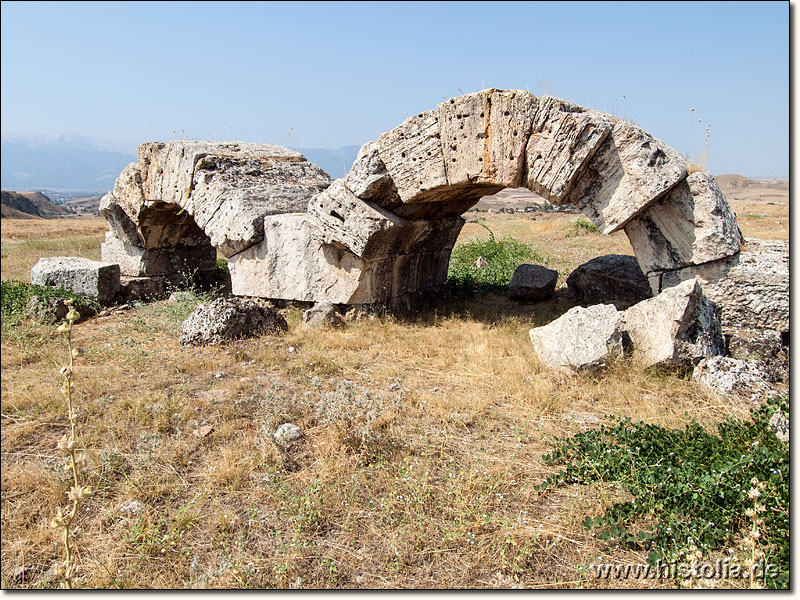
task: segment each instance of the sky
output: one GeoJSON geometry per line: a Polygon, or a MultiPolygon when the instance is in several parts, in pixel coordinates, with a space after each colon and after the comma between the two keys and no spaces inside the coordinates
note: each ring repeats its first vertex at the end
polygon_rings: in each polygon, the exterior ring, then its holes
{"type": "Polygon", "coordinates": [[[2,2],[1,34],[0,105],[2,135],[53,136],[73,133],[112,141],[133,153],[136,143],[184,138],[262,142],[302,148],[359,146],[450,97],[486,88],[526,89],[537,95],[547,93],[631,120],[695,161],[705,150],[706,127],[710,125],[706,168],[717,174],[738,173],[752,177],[787,177],[789,172],[789,3],[785,2],[493,2],[156,2],[2,2]]]}

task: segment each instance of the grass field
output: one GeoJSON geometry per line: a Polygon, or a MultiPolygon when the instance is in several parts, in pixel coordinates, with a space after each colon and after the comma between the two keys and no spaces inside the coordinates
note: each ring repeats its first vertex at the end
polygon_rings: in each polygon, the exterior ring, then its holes
{"type": "MultiPolygon", "coordinates": [[[[559,301],[520,305],[493,293],[454,303],[412,322],[385,316],[351,322],[340,330],[302,330],[300,308],[287,309],[288,332],[214,347],[181,348],[177,341],[180,324],[203,298],[193,294],[176,303],[156,302],[76,325],[73,340],[86,351],[75,371],[79,431],[89,459],[86,481],[96,490],[77,515],[77,586],[108,588],[529,588],[676,587],[671,580],[597,579],[589,565],[596,563],[644,563],[648,553],[596,539],[581,523],[626,496],[615,484],[572,485],[541,493],[533,488],[558,469],[542,461],[556,439],[597,427],[609,413],[674,428],[694,419],[711,429],[726,416],[747,417],[747,407],[717,396],[680,373],[638,370],[624,360],[598,375],[562,375],[539,364],[526,333],[567,308],[559,301]],[[304,437],[283,449],[272,442],[272,433],[284,421],[302,426],[304,437]],[[144,505],[137,514],[123,514],[118,507],[131,499],[144,505]]],[[[2,320],[2,587],[40,588],[56,586],[50,567],[64,553],[58,531],[47,526],[70,486],[55,445],[68,426],[59,390],[65,343],[52,326],[38,326],[25,319],[2,320]]],[[[469,213],[486,220],[496,237],[510,236],[533,243],[544,264],[559,271],[559,284],[577,265],[604,253],[633,253],[623,232],[607,237],[575,226],[575,216],[469,213]]],[[[5,220],[2,225],[2,278],[28,280],[30,269],[41,256],[74,255],[97,259],[106,227],[103,219],[5,220]]],[[[789,223],[786,215],[739,219],[745,235],[782,238],[775,222],[789,223]]],[[[467,223],[458,243],[489,235],[481,225],[467,223]]],[[[708,585],[738,588],[746,584],[722,579],[708,585]]]]}

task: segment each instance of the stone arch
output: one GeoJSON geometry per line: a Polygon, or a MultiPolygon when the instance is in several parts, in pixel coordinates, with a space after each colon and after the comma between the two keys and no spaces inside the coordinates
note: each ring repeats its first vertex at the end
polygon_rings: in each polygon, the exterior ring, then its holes
{"type": "Polygon", "coordinates": [[[128,167],[104,202],[104,213],[113,226],[109,236],[123,237],[125,226],[115,215],[121,209],[141,231],[143,208],[158,202],[175,205],[188,213],[212,243],[228,259],[234,294],[269,298],[355,304],[382,302],[410,311],[437,294],[446,279],[450,253],[465,220],[460,216],[482,197],[508,187],[527,187],[555,204],[575,204],[604,234],[624,229],[654,292],[691,276],[692,268],[737,255],[742,238],[734,215],[711,173],[690,171],[689,163],[676,151],[632,123],[549,96],[539,98],[526,91],[489,89],[449,99],[434,109],[414,116],[362,147],[350,171],[336,182],[295,152],[276,146],[231,143],[183,142],[141,145],[137,163],[128,167]]]}

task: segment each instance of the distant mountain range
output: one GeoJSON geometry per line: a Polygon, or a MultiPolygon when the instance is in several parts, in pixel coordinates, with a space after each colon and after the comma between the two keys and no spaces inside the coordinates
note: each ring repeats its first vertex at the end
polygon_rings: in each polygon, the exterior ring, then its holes
{"type": "Polygon", "coordinates": [[[45,195],[38,192],[27,192],[1,191],[0,196],[0,213],[3,218],[50,218],[76,216],[72,209],[64,205],[56,205],[45,195]]]}
{"type": "MultiPolygon", "coordinates": [[[[77,191],[71,197],[101,194],[112,188],[115,180],[126,165],[136,161],[135,147],[129,152],[121,151],[101,142],[80,135],[70,134],[47,140],[25,137],[4,136],[0,142],[2,158],[0,175],[2,189],[61,191],[77,191]]],[[[346,146],[337,149],[307,148],[295,149],[319,166],[334,178],[343,177],[354,162],[359,146],[346,146]]],[[[59,200],[59,194],[52,194],[54,199],[59,200]]]]}

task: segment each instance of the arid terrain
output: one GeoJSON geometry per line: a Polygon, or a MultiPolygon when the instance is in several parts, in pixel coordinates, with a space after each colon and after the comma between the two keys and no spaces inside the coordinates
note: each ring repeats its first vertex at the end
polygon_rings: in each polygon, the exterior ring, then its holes
{"type": "MultiPolygon", "coordinates": [[[[648,554],[594,538],[581,524],[624,496],[615,484],[568,485],[541,494],[533,488],[559,469],[541,460],[559,438],[600,426],[608,414],[628,417],[677,429],[693,419],[710,428],[728,416],[747,417],[749,405],[718,396],[682,373],[639,369],[622,360],[600,374],[563,375],[539,363],[528,337],[530,327],[545,324],[570,307],[561,300],[519,304],[495,293],[449,302],[413,321],[382,315],[350,322],[340,329],[308,330],[301,328],[301,306],[284,309],[289,332],[216,346],[188,348],[178,345],[180,324],[204,297],[197,293],[146,304],[75,325],[73,337],[84,352],[75,367],[79,438],[88,455],[87,483],[96,491],[79,512],[76,541],[79,586],[109,588],[634,588],[675,587],[671,580],[598,579],[590,567],[596,563],[644,563],[648,554]],[[285,421],[301,426],[304,438],[281,450],[271,434],[285,421]]],[[[2,587],[42,588],[56,586],[51,565],[63,557],[59,531],[48,526],[70,485],[55,445],[67,429],[58,371],[66,356],[65,342],[54,327],[4,318],[2,333],[2,587]]],[[[543,264],[559,271],[559,285],[576,266],[601,254],[633,254],[624,232],[606,236],[576,226],[576,216],[541,212],[507,214],[469,213],[468,220],[480,219],[497,237],[510,236],[533,244],[543,264]]],[[[98,259],[107,224],[98,217],[79,219],[2,219],[2,279],[26,280],[39,257],[69,255],[98,259]]],[[[718,178],[737,216],[745,237],[787,240],[789,235],[788,182],[756,182],[725,174],[718,178]]],[[[479,208],[524,207],[530,199],[513,189],[480,203],[479,208]]],[[[467,223],[458,243],[489,236],[482,224],[467,223]]],[[[714,580],[711,587],[743,587],[744,581],[714,580]]]]}

